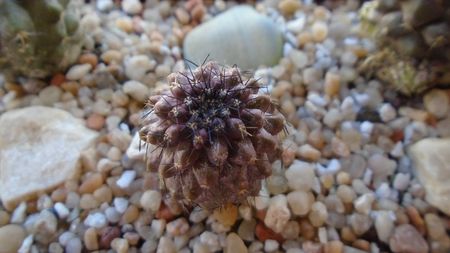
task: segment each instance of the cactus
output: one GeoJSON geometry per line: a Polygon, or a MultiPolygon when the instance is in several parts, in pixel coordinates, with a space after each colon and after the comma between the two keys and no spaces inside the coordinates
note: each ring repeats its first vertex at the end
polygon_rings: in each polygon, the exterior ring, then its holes
{"type": "Polygon", "coordinates": [[[140,138],[145,142],[151,144],[148,157],[148,166],[151,170],[158,171],[161,180],[171,196],[188,205],[195,204],[207,209],[245,202],[249,196],[255,196],[260,192],[261,180],[271,175],[271,162],[279,155],[278,134],[285,128],[285,118],[277,110],[271,98],[267,94],[259,93],[260,85],[255,79],[244,80],[238,69],[222,67],[213,61],[188,72],[170,74],[167,79],[171,87],[161,94],[150,97],[140,132],[140,138]]]}
{"type": "Polygon", "coordinates": [[[437,84],[444,84],[450,81],[447,73],[450,69],[450,2],[435,0],[375,0],[364,4],[360,12],[362,33],[374,39],[379,48],[384,50],[377,51],[366,59],[361,66],[361,71],[367,74],[374,74],[380,79],[388,83],[401,92],[408,95],[419,93],[437,84]]]}
{"type": "Polygon", "coordinates": [[[17,0],[0,0],[0,67],[7,77],[24,76],[35,78],[44,78],[57,71],[63,71],[69,65],[76,61],[81,51],[82,37],[79,27],[79,15],[76,3],[69,0],[42,0],[37,1],[17,0]]]}

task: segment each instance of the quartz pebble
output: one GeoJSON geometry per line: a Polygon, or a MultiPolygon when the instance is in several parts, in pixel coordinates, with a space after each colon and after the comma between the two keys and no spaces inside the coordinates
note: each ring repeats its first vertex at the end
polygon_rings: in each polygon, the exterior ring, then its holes
{"type": "Polygon", "coordinates": [[[270,200],[270,204],[263,222],[276,233],[280,233],[289,220],[291,216],[290,210],[287,205],[287,199],[285,195],[277,195],[270,200]]]}
{"type": "Polygon", "coordinates": [[[152,211],[155,212],[159,209],[161,202],[161,193],[157,191],[151,190],[146,190],[142,195],[140,201],[141,206],[146,210],[152,211]]]}
{"type": "Polygon", "coordinates": [[[185,218],[179,218],[175,220],[168,223],[167,222],[166,228],[167,232],[171,235],[173,236],[177,236],[185,234],[189,229],[189,225],[185,218]]]}
{"type": "Polygon", "coordinates": [[[86,64],[81,64],[72,66],[67,72],[66,75],[66,79],[71,80],[78,80],[89,73],[92,68],[93,67],[89,64],[85,63],[86,64]]]}
{"type": "Polygon", "coordinates": [[[308,218],[312,225],[316,227],[319,227],[324,224],[324,223],[328,217],[328,212],[325,205],[323,203],[319,202],[314,202],[311,207],[311,210],[309,214],[308,213],[308,218]]]}
{"type": "Polygon", "coordinates": [[[129,95],[134,99],[140,102],[145,102],[149,95],[149,89],[143,84],[137,81],[133,80],[129,81],[128,81],[123,84],[123,91],[128,95],[129,95]]]}
{"type": "Polygon", "coordinates": [[[438,118],[442,118],[446,116],[449,110],[449,98],[447,92],[446,92],[442,90],[434,89],[425,94],[423,98],[423,102],[426,109],[429,112],[438,118]]]}
{"type": "Polygon", "coordinates": [[[304,162],[297,160],[295,160],[293,164],[289,167],[285,174],[288,180],[288,184],[291,189],[296,190],[301,190],[308,191],[313,186],[314,178],[315,178],[314,167],[312,164],[304,162]]]}
{"type": "Polygon", "coordinates": [[[111,248],[115,250],[118,253],[127,253],[129,248],[129,245],[127,240],[122,238],[116,238],[112,240],[111,244],[111,248]]]}
{"type": "Polygon", "coordinates": [[[311,195],[304,191],[292,191],[294,192],[290,192],[287,196],[287,199],[289,206],[292,211],[293,214],[302,216],[306,215],[309,211],[313,203],[314,199],[311,195]]]}
{"type": "Polygon", "coordinates": [[[118,186],[123,189],[127,188],[132,182],[135,178],[136,176],[136,172],[133,170],[126,170],[128,171],[124,171],[121,176],[117,181],[116,183],[117,185],[118,186]]]}
{"type": "Polygon", "coordinates": [[[101,228],[107,225],[107,221],[105,215],[101,213],[92,213],[94,214],[89,214],[84,221],[84,223],[87,227],[88,226],[96,228],[101,228]]]}
{"type": "Polygon", "coordinates": [[[89,228],[85,231],[83,239],[87,250],[97,250],[99,247],[98,242],[97,233],[95,228],[89,228]]]}

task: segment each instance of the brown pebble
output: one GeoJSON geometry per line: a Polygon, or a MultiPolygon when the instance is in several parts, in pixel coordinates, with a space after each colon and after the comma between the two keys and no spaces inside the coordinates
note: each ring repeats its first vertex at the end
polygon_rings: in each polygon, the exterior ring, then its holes
{"type": "Polygon", "coordinates": [[[105,123],[105,119],[104,116],[98,114],[92,113],[86,120],[86,126],[89,128],[96,130],[100,130],[104,127],[105,123]]]}
{"type": "Polygon", "coordinates": [[[188,12],[183,8],[177,8],[175,11],[175,15],[179,22],[184,25],[189,23],[190,19],[190,16],[188,12]]]}
{"type": "Polygon", "coordinates": [[[343,251],[344,244],[340,241],[330,241],[325,244],[323,248],[323,253],[342,253],[343,251]]]}
{"type": "Polygon", "coordinates": [[[367,241],[362,239],[359,239],[355,240],[352,244],[352,246],[356,248],[364,251],[368,251],[369,253],[370,249],[370,242],[367,241]]]}
{"type": "Polygon", "coordinates": [[[409,206],[407,207],[406,208],[406,212],[412,223],[420,233],[420,234],[424,235],[426,231],[426,227],[424,219],[422,218],[417,209],[413,206],[409,206]]]}
{"type": "Polygon", "coordinates": [[[263,242],[270,239],[271,240],[275,240],[282,243],[283,239],[282,235],[279,234],[274,232],[274,231],[267,227],[261,222],[258,222],[256,226],[255,232],[257,239],[263,242]]]}
{"type": "Polygon", "coordinates": [[[331,72],[327,72],[326,77],[325,75],[324,91],[328,96],[332,97],[339,94],[340,88],[340,76],[337,74],[331,72]]]}
{"type": "Polygon", "coordinates": [[[350,155],[350,151],[348,145],[344,142],[338,138],[334,137],[333,138],[331,144],[332,149],[335,154],[341,157],[347,157],[350,155]]]}
{"type": "Polygon", "coordinates": [[[96,200],[100,203],[108,203],[112,201],[112,198],[113,194],[110,188],[106,185],[102,185],[101,187],[94,191],[93,195],[96,200]]]}
{"type": "Polygon", "coordinates": [[[139,216],[139,209],[134,205],[130,205],[126,210],[122,216],[120,223],[121,224],[130,224],[134,222],[139,216]]]}
{"type": "Polygon", "coordinates": [[[0,227],[1,227],[9,223],[10,217],[10,216],[6,211],[0,210],[0,227]]]}
{"type": "Polygon", "coordinates": [[[98,238],[97,234],[96,229],[91,227],[86,230],[84,234],[84,243],[85,245],[87,250],[98,250],[99,247],[98,242],[98,238]]]}
{"type": "Polygon", "coordinates": [[[175,216],[170,210],[164,203],[161,203],[160,208],[156,213],[155,216],[158,219],[162,219],[168,222],[173,220],[175,217],[175,216]]]}
{"type": "Polygon", "coordinates": [[[226,226],[233,226],[237,219],[238,215],[238,209],[235,205],[229,204],[222,208],[217,208],[213,213],[214,218],[222,224],[226,226]]]}
{"type": "Polygon", "coordinates": [[[283,0],[278,4],[278,8],[283,15],[286,16],[290,16],[294,14],[301,6],[301,2],[297,0],[283,0]]]}
{"type": "Polygon", "coordinates": [[[137,245],[139,241],[140,237],[138,233],[132,232],[126,232],[123,236],[123,238],[127,240],[129,244],[133,246],[133,245],[137,245]]]}
{"type": "Polygon", "coordinates": [[[119,227],[113,227],[109,226],[102,229],[100,235],[100,239],[99,244],[101,248],[105,249],[109,249],[110,247],[111,242],[116,238],[120,237],[121,234],[120,229],[119,227]]]}
{"type": "Polygon", "coordinates": [[[80,85],[78,82],[74,81],[66,81],[61,84],[61,87],[64,91],[69,92],[73,95],[76,96],[78,95],[78,92],[80,85]]]}
{"type": "Polygon", "coordinates": [[[206,12],[206,9],[203,4],[198,4],[191,10],[191,14],[193,21],[200,22],[202,21],[203,17],[206,12]]]}
{"type": "Polygon", "coordinates": [[[86,193],[92,193],[97,189],[103,184],[103,176],[100,174],[102,173],[92,173],[86,177],[83,181],[79,188],[79,193],[83,194],[86,193]]]}
{"type": "Polygon", "coordinates": [[[342,240],[346,241],[347,242],[352,242],[356,240],[356,235],[355,235],[350,227],[343,227],[341,230],[341,236],[342,240]]]}
{"type": "Polygon", "coordinates": [[[52,201],[55,202],[65,202],[65,201],[67,194],[67,189],[60,187],[62,188],[58,188],[52,192],[51,197],[52,201]]]}
{"type": "Polygon", "coordinates": [[[95,54],[91,53],[87,53],[83,54],[79,57],[78,62],[81,64],[86,64],[86,63],[91,65],[93,69],[95,68],[98,63],[98,58],[95,54]]]}
{"type": "Polygon", "coordinates": [[[62,73],[57,73],[53,75],[50,82],[51,85],[55,85],[58,86],[62,84],[65,80],[65,75],[62,73]]]}
{"type": "Polygon", "coordinates": [[[300,233],[305,239],[310,240],[314,239],[316,235],[316,230],[312,224],[306,219],[302,219],[299,223],[300,229],[300,233]]]}

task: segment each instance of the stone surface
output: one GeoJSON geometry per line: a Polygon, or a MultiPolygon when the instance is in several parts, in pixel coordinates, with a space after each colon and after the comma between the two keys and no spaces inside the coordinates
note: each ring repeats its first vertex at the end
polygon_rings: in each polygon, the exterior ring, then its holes
{"type": "Polygon", "coordinates": [[[420,253],[428,252],[429,247],[425,240],[420,234],[412,225],[408,224],[403,224],[397,227],[396,227],[392,236],[389,241],[389,245],[392,251],[397,253],[397,252],[420,253]]]}
{"type": "Polygon", "coordinates": [[[450,168],[448,165],[450,162],[450,139],[440,139],[428,138],[420,141],[411,146],[409,152],[414,164],[416,175],[419,180],[423,185],[426,191],[426,200],[432,205],[436,207],[446,214],[450,215],[450,184],[447,183],[450,181],[450,168]]]}
{"type": "Polygon", "coordinates": [[[228,253],[246,253],[248,252],[247,248],[241,238],[235,233],[231,233],[227,236],[226,243],[225,252],[228,253]]]}
{"type": "Polygon", "coordinates": [[[252,8],[248,6],[235,7],[194,29],[187,35],[183,45],[184,49],[185,58],[190,60],[200,65],[209,54],[209,59],[215,60],[223,64],[231,65],[235,64],[242,69],[254,69],[261,65],[270,66],[276,64],[282,55],[283,42],[281,32],[271,20],[259,14],[252,8]]]}
{"type": "Polygon", "coordinates": [[[67,112],[57,109],[37,106],[7,112],[0,117],[0,151],[0,195],[3,202],[7,207],[13,206],[22,200],[37,193],[58,185],[77,174],[78,162],[81,151],[89,147],[97,137],[97,133],[85,128],[82,123],[67,112]]]}
{"type": "Polygon", "coordinates": [[[26,236],[26,232],[25,231],[21,226],[17,225],[10,224],[2,227],[0,227],[0,252],[3,253],[13,253],[17,252],[26,236]]]}

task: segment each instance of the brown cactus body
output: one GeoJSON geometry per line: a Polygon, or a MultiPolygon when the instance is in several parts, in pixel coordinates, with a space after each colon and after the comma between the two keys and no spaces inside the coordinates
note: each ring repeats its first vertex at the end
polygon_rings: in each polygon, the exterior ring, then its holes
{"type": "Polygon", "coordinates": [[[149,99],[149,107],[143,120],[140,136],[144,142],[151,144],[148,165],[150,170],[157,171],[166,188],[173,197],[188,204],[197,204],[204,208],[211,209],[231,203],[235,204],[245,202],[249,196],[257,196],[261,187],[261,180],[271,174],[271,161],[278,150],[278,141],[277,134],[284,130],[285,118],[279,113],[268,95],[258,93],[260,86],[255,79],[243,80],[238,69],[221,67],[216,62],[210,62],[190,72],[171,74],[168,79],[171,88],[149,99]]]}

